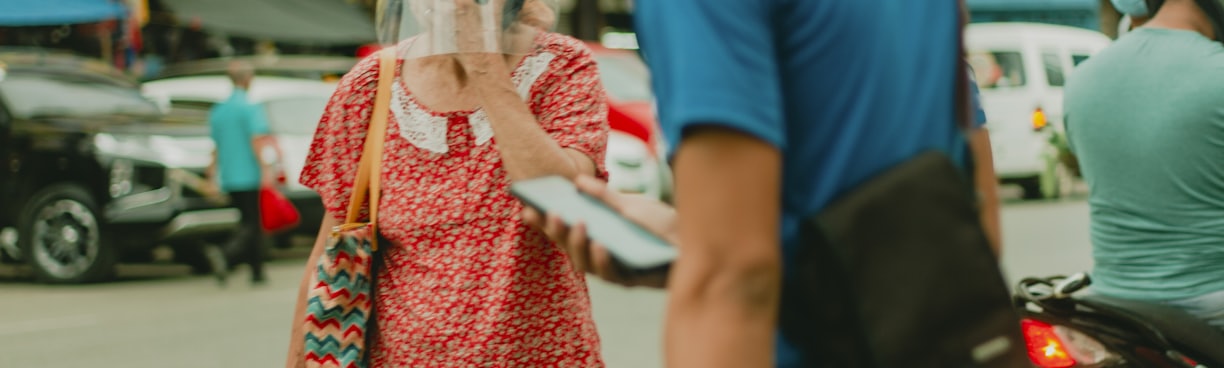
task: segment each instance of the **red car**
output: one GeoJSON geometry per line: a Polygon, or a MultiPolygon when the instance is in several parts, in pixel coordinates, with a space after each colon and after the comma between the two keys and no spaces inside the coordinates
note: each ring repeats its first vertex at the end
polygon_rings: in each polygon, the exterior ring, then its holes
{"type": "Polygon", "coordinates": [[[670,170],[665,162],[666,148],[659,129],[654,108],[654,98],[650,86],[648,69],[636,52],[629,50],[607,48],[595,43],[587,43],[594,53],[601,75],[601,79],[609,95],[609,120],[612,130],[609,140],[606,164],[610,175],[609,185],[623,192],[640,193],[656,198],[664,199],[670,195],[671,185],[670,170]]]}

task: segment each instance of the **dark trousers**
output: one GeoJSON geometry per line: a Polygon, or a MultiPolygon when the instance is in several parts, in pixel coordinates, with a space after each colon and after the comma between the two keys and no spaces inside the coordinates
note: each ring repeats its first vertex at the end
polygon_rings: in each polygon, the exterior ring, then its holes
{"type": "Polygon", "coordinates": [[[229,193],[234,206],[240,210],[241,215],[239,227],[225,247],[225,252],[231,264],[246,262],[250,267],[253,281],[262,281],[264,277],[263,261],[264,253],[263,245],[264,241],[260,220],[259,190],[237,191],[229,193]]]}

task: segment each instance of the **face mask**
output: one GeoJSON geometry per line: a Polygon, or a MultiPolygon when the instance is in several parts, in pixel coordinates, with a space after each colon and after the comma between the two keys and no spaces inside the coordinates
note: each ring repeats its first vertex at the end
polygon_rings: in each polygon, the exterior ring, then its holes
{"type": "Polygon", "coordinates": [[[1148,12],[1147,5],[1145,0],[1111,0],[1114,7],[1120,12],[1125,15],[1136,16],[1147,16],[1148,12]]]}

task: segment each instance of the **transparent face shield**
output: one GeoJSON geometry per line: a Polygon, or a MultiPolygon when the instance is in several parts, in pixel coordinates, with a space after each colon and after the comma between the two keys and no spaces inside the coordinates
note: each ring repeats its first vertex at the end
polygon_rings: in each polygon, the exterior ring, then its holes
{"type": "Polygon", "coordinates": [[[559,15],[557,0],[379,0],[376,17],[376,25],[380,43],[385,46],[395,46],[400,59],[409,59],[468,53],[526,54],[534,50],[536,38],[543,33],[554,30],[559,15]]]}

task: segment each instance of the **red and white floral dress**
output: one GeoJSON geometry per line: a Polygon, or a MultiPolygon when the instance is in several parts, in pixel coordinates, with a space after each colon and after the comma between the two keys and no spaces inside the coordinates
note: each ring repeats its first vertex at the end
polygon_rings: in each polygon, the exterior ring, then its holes
{"type": "MultiPolygon", "coordinates": [[[[387,263],[380,276],[376,310],[380,338],[373,350],[371,367],[603,367],[584,276],[572,270],[567,256],[541,233],[528,227],[518,218],[523,205],[509,194],[507,177],[487,115],[481,110],[438,113],[418,104],[397,76],[392,99],[383,164],[379,230],[392,244],[383,246],[387,263]]],[[[581,42],[562,35],[546,34],[513,72],[514,81],[542,127],[560,146],[586,152],[602,173],[608,132],[606,98],[592,54],[581,42]]],[[[343,79],[322,116],[302,176],[302,183],[318,191],[328,212],[341,216],[346,210],[371,113],[378,77],[378,56],[365,58],[343,79]]]]}

